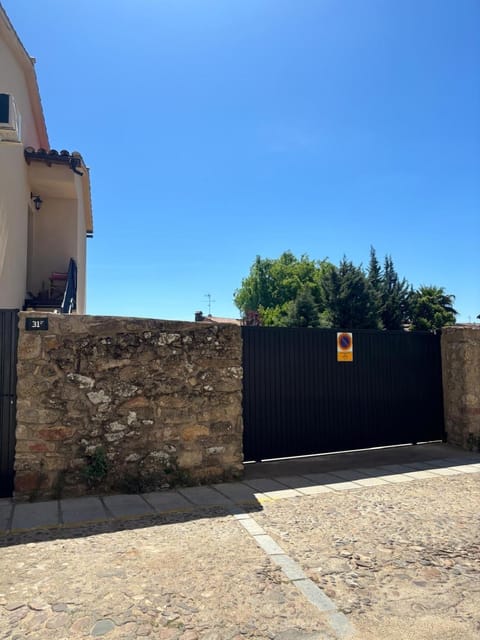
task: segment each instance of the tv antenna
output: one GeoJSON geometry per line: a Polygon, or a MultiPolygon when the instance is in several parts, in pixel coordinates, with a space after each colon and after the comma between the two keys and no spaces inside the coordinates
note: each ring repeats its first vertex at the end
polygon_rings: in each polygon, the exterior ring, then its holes
{"type": "Polygon", "coordinates": [[[212,295],[209,293],[205,294],[205,296],[208,300],[208,314],[210,317],[211,313],[211,308],[212,302],[216,302],[217,301],[212,299],[212,295]]]}

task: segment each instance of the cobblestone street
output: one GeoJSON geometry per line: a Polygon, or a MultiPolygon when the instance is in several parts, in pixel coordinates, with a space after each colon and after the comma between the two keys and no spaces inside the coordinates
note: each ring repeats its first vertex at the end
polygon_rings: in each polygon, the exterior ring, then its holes
{"type": "MultiPolygon", "coordinates": [[[[191,505],[188,510],[103,522],[10,532],[0,536],[0,638],[7,640],[30,638],[50,640],[102,637],[114,639],[155,638],[170,640],[220,640],[248,638],[279,640],[334,640],[352,638],[359,640],[476,640],[480,634],[480,466],[473,460],[461,467],[393,474],[369,476],[353,469],[309,476],[251,480],[241,485],[217,485],[224,492],[245,497],[248,486],[258,490],[255,504],[236,506],[219,493],[223,506],[191,505]],[[337,484],[313,484],[322,477],[329,483],[336,472],[337,484]]],[[[213,500],[213,489],[184,492],[186,496],[213,500]]]]}
{"type": "Polygon", "coordinates": [[[360,640],[475,640],[480,637],[480,473],[433,480],[401,483],[396,486],[378,487],[334,495],[323,495],[319,501],[314,497],[266,504],[263,512],[255,515],[256,519],[304,569],[307,575],[314,580],[351,620],[360,640]]]}
{"type": "Polygon", "coordinates": [[[110,531],[105,525],[81,530],[63,531],[59,537],[52,532],[43,541],[35,542],[35,534],[26,534],[14,541],[18,544],[2,549],[0,567],[2,588],[0,597],[2,638],[38,638],[59,639],[104,636],[127,639],[150,637],[164,640],[206,638],[213,640],[247,637],[260,638],[279,638],[289,629],[323,632],[321,638],[330,636],[318,613],[272,565],[255,543],[231,518],[213,510],[194,519],[191,514],[182,518],[164,518],[126,523],[126,528],[110,531]]]}

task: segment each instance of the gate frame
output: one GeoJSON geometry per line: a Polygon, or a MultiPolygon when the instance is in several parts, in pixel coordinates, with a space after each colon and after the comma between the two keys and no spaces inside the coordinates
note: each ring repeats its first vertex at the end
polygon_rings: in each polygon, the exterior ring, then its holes
{"type": "Polygon", "coordinates": [[[421,442],[446,441],[443,402],[441,348],[441,332],[420,332],[369,330],[353,330],[353,362],[337,362],[336,338],[341,329],[288,328],[284,327],[242,327],[244,380],[243,384],[244,452],[247,461],[295,457],[421,442]],[[339,405],[338,388],[344,389],[353,400],[339,405]],[[411,413],[401,410],[406,403],[412,398],[411,413]],[[425,384],[417,385],[423,372],[425,384]],[[400,358],[398,369],[393,358],[400,358]],[[426,393],[427,405],[422,401],[426,393]],[[369,417],[373,407],[373,421],[369,417]]]}
{"type": "Polygon", "coordinates": [[[18,340],[19,334],[18,320],[19,309],[0,309],[0,498],[8,498],[13,496],[14,489],[16,434],[16,411],[17,359],[18,340]]]}

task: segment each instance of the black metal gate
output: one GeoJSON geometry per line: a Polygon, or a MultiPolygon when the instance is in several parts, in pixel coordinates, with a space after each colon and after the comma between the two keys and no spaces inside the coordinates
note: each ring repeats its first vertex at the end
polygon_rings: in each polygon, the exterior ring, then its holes
{"type": "Polygon", "coordinates": [[[242,327],[243,342],[244,392],[243,404],[244,422],[244,456],[246,461],[366,448],[378,446],[441,440],[444,436],[440,335],[424,332],[386,331],[353,331],[353,362],[337,362],[337,330],[252,327],[242,327]]]}
{"type": "Polygon", "coordinates": [[[0,497],[8,497],[12,495],[13,487],[15,440],[16,412],[16,371],[18,324],[18,312],[14,310],[0,310],[0,497]]]}

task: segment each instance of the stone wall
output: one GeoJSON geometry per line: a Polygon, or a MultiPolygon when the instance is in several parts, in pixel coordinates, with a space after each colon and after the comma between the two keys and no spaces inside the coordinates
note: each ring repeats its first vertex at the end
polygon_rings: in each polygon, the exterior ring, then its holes
{"type": "Polygon", "coordinates": [[[196,484],[235,478],[242,474],[242,376],[240,327],[233,326],[112,317],[64,316],[55,314],[21,313],[19,323],[15,497],[32,499],[81,494],[159,489],[178,484],[196,484]],[[25,320],[28,316],[48,317],[48,331],[26,331],[25,320]]]}
{"type": "Polygon", "coordinates": [[[480,325],[460,325],[446,328],[442,332],[442,358],[445,424],[448,442],[466,449],[480,450],[480,325]]]}

